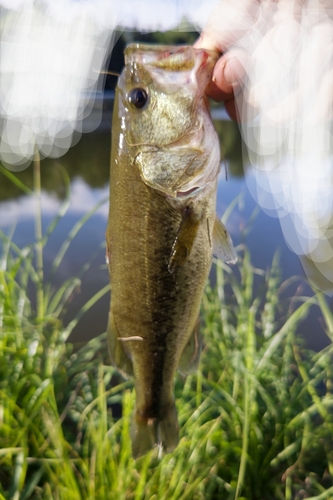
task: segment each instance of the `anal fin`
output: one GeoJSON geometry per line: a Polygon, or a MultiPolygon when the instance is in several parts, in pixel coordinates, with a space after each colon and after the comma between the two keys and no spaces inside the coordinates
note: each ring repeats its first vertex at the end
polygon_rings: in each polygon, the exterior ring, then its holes
{"type": "Polygon", "coordinates": [[[126,377],[133,376],[133,368],[132,363],[129,357],[126,352],[124,342],[119,341],[120,336],[115,320],[113,313],[110,311],[109,315],[109,319],[107,331],[107,335],[110,354],[112,364],[126,377]]]}

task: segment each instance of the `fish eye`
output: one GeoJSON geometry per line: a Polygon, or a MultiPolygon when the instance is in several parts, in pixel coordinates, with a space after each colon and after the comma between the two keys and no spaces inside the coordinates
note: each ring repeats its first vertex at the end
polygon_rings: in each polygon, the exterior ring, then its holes
{"type": "Polygon", "coordinates": [[[148,99],[148,95],[145,89],[141,88],[134,88],[129,92],[128,96],[128,100],[132,106],[133,105],[135,108],[139,109],[143,108],[146,103],[148,99]]]}

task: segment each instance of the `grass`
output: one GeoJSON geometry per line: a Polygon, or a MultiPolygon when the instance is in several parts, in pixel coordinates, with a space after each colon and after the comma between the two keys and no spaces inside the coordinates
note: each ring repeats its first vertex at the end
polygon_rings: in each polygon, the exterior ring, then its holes
{"type": "MultiPolygon", "coordinates": [[[[333,315],[323,295],[299,296],[282,300],[281,296],[292,280],[281,284],[277,256],[269,272],[253,268],[247,248],[240,249],[239,273],[221,264],[216,266],[216,286],[207,285],[202,307],[202,332],[205,345],[199,372],[184,379],[177,376],[175,387],[181,438],[176,451],[160,459],[155,450],[135,462],[132,457],[129,430],[135,395],[132,381],[123,381],[108,363],[105,334],[76,350],[65,341],[80,317],[108,288],[102,290],[90,300],[66,328],[61,324],[62,312],[80,277],[70,278],[57,290],[43,280],[43,248],[57,221],[41,234],[41,207],[36,210],[36,244],[20,249],[13,243],[11,235],[2,235],[2,249],[0,257],[0,500],[56,499],[63,500],[116,500],[224,499],[228,500],[325,499],[333,498],[333,423],[332,344],[318,353],[308,352],[295,332],[313,306],[320,306],[329,339],[333,334],[333,315]],[[34,284],[34,298],[32,294],[30,283],[34,284]]],[[[89,214],[74,227],[55,259],[51,276],[55,274],[68,246],[89,214]]],[[[40,167],[35,161],[35,194],[38,206],[40,167]]],[[[58,217],[65,213],[69,197],[69,189],[58,217]]]]}

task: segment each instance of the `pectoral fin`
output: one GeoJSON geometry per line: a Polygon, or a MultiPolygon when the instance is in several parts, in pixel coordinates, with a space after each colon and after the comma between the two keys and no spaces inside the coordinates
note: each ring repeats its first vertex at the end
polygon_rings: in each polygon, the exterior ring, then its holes
{"type": "Polygon", "coordinates": [[[187,208],[184,216],[181,223],[178,233],[174,242],[172,248],[169,261],[168,268],[171,273],[175,270],[176,267],[183,265],[190,254],[199,227],[200,219],[194,212],[191,208],[187,208]]]}
{"type": "Polygon", "coordinates": [[[111,311],[109,314],[109,319],[107,331],[107,335],[108,341],[111,360],[112,364],[126,377],[133,376],[133,368],[132,363],[129,357],[126,353],[126,347],[124,342],[119,341],[120,337],[118,329],[115,320],[114,316],[111,311]]]}
{"type": "Polygon", "coordinates": [[[226,262],[230,264],[235,264],[237,261],[237,255],[233,246],[231,238],[222,222],[216,217],[215,221],[213,233],[213,256],[226,262]]]}
{"type": "Polygon", "coordinates": [[[178,369],[181,374],[186,375],[194,372],[198,369],[202,347],[202,342],[199,336],[199,318],[194,329],[181,355],[179,364],[178,369]]]}

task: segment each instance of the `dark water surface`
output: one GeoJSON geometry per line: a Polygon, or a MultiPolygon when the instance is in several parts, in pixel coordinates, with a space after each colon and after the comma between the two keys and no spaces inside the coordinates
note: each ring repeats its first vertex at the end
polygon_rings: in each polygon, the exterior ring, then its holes
{"type": "MultiPolygon", "coordinates": [[[[64,185],[59,164],[66,168],[71,180],[71,203],[66,215],[60,220],[45,247],[44,256],[45,275],[46,279],[59,248],[76,222],[101,200],[108,197],[109,164],[111,131],[111,98],[96,105],[105,107],[102,122],[95,132],[83,134],[78,143],[69,150],[67,154],[58,160],[46,159],[42,161],[42,209],[44,230],[56,215],[64,197],[64,185]]],[[[218,192],[217,213],[221,217],[229,204],[238,196],[238,201],[226,224],[235,246],[244,243],[250,248],[252,264],[262,269],[269,268],[276,250],[280,248],[282,279],[295,275],[305,276],[299,257],[290,251],[284,240],[278,219],[270,217],[259,208],[249,192],[254,186],[254,177],[248,172],[246,181],[243,172],[241,138],[236,124],[227,120],[222,108],[213,108],[212,113],[219,136],[224,158],[220,174],[218,192]],[[225,173],[227,167],[228,180],[225,173]]],[[[85,302],[109,282],[108,273],[105,263],[105,250],[104,237],[107,223],[108,205],[107,200],[101,207],[82,227],[69,247],[53,280],[54,286],[59,287],[66,279],[79,274],[86,263],[92,261],[82,278],[81,286],[72,296],[64,317],[65,324],[72,319],[85,302]]],[[[36,205],[34,199],[25,195],[0,172],[0,228],[9,234],[15,225],[13,240],[21,247],[34,241],[34,217],[36,205]]],[[[105,331],[110,298],[108,293],[102,298],[84,315],[70,337],[73,342],[86,341],[105,331]]],[[[300,334],[306,338],[308,347],[319,349],[328,343],[321,326],[319,309],[313,307],[310,315],[300,330],[300,334]]],[[[16,175],[27,185],[32,185],[32,166],[16,175]]],[[[92,113],[83,130],[90,130],[99,124],[98,113],[92,113]]],[[[297,284],[288,291],[291,295],[296,292],[297,284]]],[[[309,287],[305,289],[309,294],[309,287]]]]}

